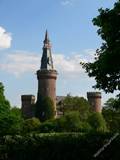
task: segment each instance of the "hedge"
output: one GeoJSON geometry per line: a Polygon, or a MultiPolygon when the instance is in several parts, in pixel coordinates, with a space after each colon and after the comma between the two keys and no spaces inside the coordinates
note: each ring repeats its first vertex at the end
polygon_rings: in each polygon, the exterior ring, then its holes
{"type": "MultiPolygon", "coordinates": [[[[50,133],[48,134],[31,134],[24,136],[17,135],[15,136],[5,136],[0,138],[0,160],[73,160],[90,160],[97,159],[92,156],[100,149],[100,148],[104,146],[113,135],[108,133],[96,133],[92,134],[74,133],[50,133]]],[[[120,159],[120,155],[119,151],[120,145],[120,136],[118,136],[97,158],[104,159],[110,159],[115,160],[120,159]]]]}

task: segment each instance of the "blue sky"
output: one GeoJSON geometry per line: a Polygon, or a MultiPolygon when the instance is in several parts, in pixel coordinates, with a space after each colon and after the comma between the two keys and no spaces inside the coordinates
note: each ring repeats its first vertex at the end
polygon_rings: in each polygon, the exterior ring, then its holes
{"type": "MultiPolygon", "coordinates": [[[[65,95],[70,92],[73,95],[86,96],[86,91],[94,91],[91,86],[95,84],[94,79],[90,78],[85,74],[83,69],[80,67],[79,62],[82,61],[93,61],[94,54],[96,49],[100,47],[102,41],[96,33],[97,29],[92,23],[92,19],[98,15],[98,8],[111,8],[116,1],[114,0],[57,0],[0,0],[0,81],[4,82],[5,88],[5,94],[10,101],[12,105],[16,105],[20,106],[20,94],[37,94],[37,79],[35,74],[37,69],[39,69],[43,43],[44,36],[46,28],[48,29],[49,35],[52,45],[52,50],[55,67],[59,73],[57,83],[57,95],[65,95]]],[[[111,94],[107,95],[103,93],[103,102],[108,98],[112,96],[111,94]]]]}

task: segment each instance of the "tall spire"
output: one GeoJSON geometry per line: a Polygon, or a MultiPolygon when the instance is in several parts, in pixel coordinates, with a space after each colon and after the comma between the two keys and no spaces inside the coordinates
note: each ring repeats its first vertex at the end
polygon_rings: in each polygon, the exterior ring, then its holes
{"type": "Polygon", "coordinates": [[[45,38],[44,43],[45,44],[46,43],[47,45],[50,41],[49,40],[48,32],[46,28],[45,38]]]}
{"type": "Polygon", "coordinates": [[[41,62],[41,68],[39,69],[44,70],[53,70],[54,68],[53,67],[53,63],[51,51],[51,46],[50,41],[48,36],[48,32],[46,29],[45,38],[43,42],[44,44],[43,48],[43,52],[41,62]]]}

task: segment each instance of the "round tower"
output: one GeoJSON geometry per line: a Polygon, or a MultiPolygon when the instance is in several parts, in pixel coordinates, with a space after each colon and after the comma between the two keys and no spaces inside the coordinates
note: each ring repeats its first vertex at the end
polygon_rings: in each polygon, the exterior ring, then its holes
{"type": "Polygon", "coordinates": [[[40,97],[50,97],[52,100],[54,104],[54,108],[56,112],[56,87],[57,71],[54,69],[53,64],[52,55],[51,51],[51,47],[50,40],[49,40],[47,31],[46,31],[44,43],[43,50],[43,52],[41,60],[41,65],[40,70],[37,71],[38,87],[37,101],[39,101],[40,97]]]}
{"type": "Polygon", "coordinates": [[[101,112],[102,111],[101,100],[101,92],[87,92],[87,95],[88,101],[92,107],[93,111],[97,112],[101,112]]]}

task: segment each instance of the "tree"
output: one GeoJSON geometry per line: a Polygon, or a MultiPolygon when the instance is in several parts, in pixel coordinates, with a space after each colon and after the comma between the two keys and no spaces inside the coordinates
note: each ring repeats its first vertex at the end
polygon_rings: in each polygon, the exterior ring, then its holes
{"type": "Polygon", "coordinates": [[[2,135],[6,134],[9,128],[10,123],[11,124],[9,120],[10,110],[10,105],[9,101],[7,101],[4,95],[4,87],[2,83],[0,81],[0,135],[2,135]]]}
{"type": "Polygon", "coordinates": [[[97,31],[99,36],[100,35],[104,42],[101,47],[101,48],[96,51],[96,55],[95,60],[93,63],[82,63],[83,69],[84,67],[86,71],[90,77],[95,77],[96,83],[95,88],[103,89],[105,92],[109,92],[113,93],[116,90],[120,90],[120,1],[117,1],[112,9],[99,9],[99,13],[100,13],[97,17],[93,19],[93,24],[99,27],[98,31],[97,31]]]}
{"type": "Polygon", "coordinates": [[[22,131],[23,123],[24,121],[22,116],[21,109],[16,107],[12,107],[10,110],[9,120],[11,123],[9,129],[9,134],[20,134],[22,131]]]}
{"type": "Polygon", "coordinates": [[[85,98],[81,97],[73,97],[69,95],[67,96],[66,97],[63,101],[62,104],[62,110],[64,113],[65,114],[66,112],[75,111],[79,111],[81,119],[86,119],[88,116],[90,112],[91,108],[88,102],[85,98]]]}
{"type": "Polygon", "coordinates": [[[40,123],[39,119],[35,118],[34,116],[33,118],[27,119],[24,121],[23,126],[23,133],[27,133],[38,130],[39,126],[40,128],[40,123]]]}
{"type": "Polygon", "coordinates": [[[110,98],[105,102],[104,107],[106,107],[108,109],[116,110],[116,111],[120,110],[120,98],[118,97],[114,98],[110,98]]]}
{"type": "Polygon", "coordinates": [[[49,97],[40,97],[36,104],[36,117],[39,118],[42,123],[44,121],[47,120],[54,118],[55,115],[55,111],[53,102],[51,98],[49,97]]]}
{"type": "Polygon", "coordinates": [[[41,122],[40,128],[40,132],[44,133],[59,132],[87,132],[91,131],[92,127],[91,126],[87,121],[88,120],[81,120],[80,115],[81,114],[77,111],[69,111],[71,112],[66,112],[65,115],[62,116],[58,118],[49,120],[42,123],[41,122]]]}
{"type": "Polygon", "coordinates": [[[10,106],[11,108],[9,101],[5,98],[4,91],[4,87],[2,83],[0,81],[0,114],[4,114],[5,112],[9,112],[10,110],[10,106]]]}
{"type": "Polygon", "coordinates": [[[57,119],[54,119],[46,121],[42,123],[41,122],[40,128],[40,132],[43,133],[51,133],[59,131],[59,127],[57,121],[57,119]]]}
{"type": "Polygon", "coordinates": [[[20,109],[16,108],[12,108],[10,105],[9,101],[6,98],[4,94],[4,87],[2,83],[0,83],[0,135],[13,134],[17,134],[21,132],[22,124],[22,117],[20,111],[20,109]]]}
{"type": "Polygon", "coordinates": [[[107,109],[108,108],[109,109],[113,109],[113,107],[115,99],[114,98],[110,98],[104,103],[104,107],[107,109]]]}
{"type": "Polygon", "coordinates": [[[77,111],[71,111],[66,113],[65,114],[65,115],[61,117],[58,119],[57,118],[58,127],[58,131],[67,132],[87,132],[91,130],[91,127],[87,121],[82,121],[80,117],[80,113],[77,111]]]}
{"type": "Polygon", "coordinates": [[[102,114],[100,113],[93,113],[89,116],[88,120],[89,124],[90,124],[94,131],[100,132],[104,132],[108,131],[107,127],[106,122],[102,114]]]}
{"type": "Polygon", "coordinates": [[[104,106],[102,113],[104,117],[107,124],[108,129],[112,132],[120,132],[120,110],[118,111],[108,108],[106,109],[104,106]]]}

